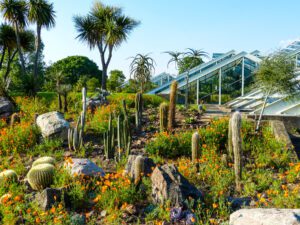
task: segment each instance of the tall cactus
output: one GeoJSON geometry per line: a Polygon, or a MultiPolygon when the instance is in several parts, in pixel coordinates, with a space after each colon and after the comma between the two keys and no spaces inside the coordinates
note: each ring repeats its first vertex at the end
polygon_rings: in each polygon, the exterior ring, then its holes
{"type": "Polygon", "coordinates": [[[228,141],[227,145],[229,157],[232,159],[233,157],[232,140],[232,125],[231,120],[232,122],[232,116],[229,120],[228,129],[228,141]]]}
{"type": "Polygon", "coordinates": [[[160,131],[163,132],[167,130],[168,122],[168,104],[164,102],[160,104],[159,110],[160,112],[159,111],[160,119],[160,131]]]}
{"type": "Polygon", "coordinates": [[[128,156],[130,154],[131,142],[131,134],[129,122],[127,111],[126,105],[126,101],[124,100],[122,100],[122,109],[124,117],[123,126],[123,140],[124,148],[126,152],[126,156],[128,156]]]}
{"type": "Polygon", "coordinates": [[[241,127],[241,115],[239,112],[235,112],[232,117],[231,123],[232,131],[232,142],[234,158],[234,168],[235,174],[236,190],[239,192],[241,192],[241,185],[242,169],[241,160],[242,150],[242,146],[241,127]]]}
{"type": "Polygon", "coordinates": [[[177,87],[178,83],[175,81],[173,81],[171,85],[170,98],[169,109],[169,113],[168,128],[170,131],[174,129],[176,120],[175,122],[176,105],[176,101],[177,87]]]}
{"type": "Polygon", "coordinates": [[[192,136],[192,161],[195,162],[199,159],[199,149],[200,151],[199,147],[200,137],[198,132],[195,132],[192,136]]]}
{"type": "Polygon", "coordinates": [[[83,131],[81,126],[79,125],[83,123],[81,121],[83,117],[81,116],[78,117],[77,123],[75,128],[69,128],[68,131],[68,145],[70,150],[78,151],[82,146],[83,144],[83,131]]]}
{"type": "Polygon", "coordinates": [[[105,155],[107,159],[110,159],[114,158],[114,153],[115,149],[114,142],[114,131],[112,117],[112,113],[109,114],[108,128],[106,132],[104,134],[104,147],[105,155]]]}
{"type": "Polygon", "coordinates": [[[134,183],[135,185],[139,185],[141,181],[142,176],[144,172],[144,157],[140,155],[136,157],[134,164],[134,183]]]}
{"type": "Polygon", "coordinates": [[[86,112],[86,108],[87,108],[86,104],[86,100],[87,92],[85,87],[83,87],[82,90],[82,105],[81,120],[81,129],[83,133],[85,125],[86,112]]]}
{"type": "Polygon", "coordinates": [[[142,94],[140,93],[136,93],[135,104],[135,108],[136,126],[138,130],[140,130],[142,125],[142,111],[143,103],[142,94]]]}

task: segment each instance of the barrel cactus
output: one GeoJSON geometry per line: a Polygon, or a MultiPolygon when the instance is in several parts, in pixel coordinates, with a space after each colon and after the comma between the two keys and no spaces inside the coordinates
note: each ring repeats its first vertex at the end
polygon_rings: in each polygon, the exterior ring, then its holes
{"type": "Polygon", "coordinates": [[[32,167],[36,166],[40,164],[48,164],[55,165],[56,161],[53,157],[50,157],[47,156],[39,158],[33,162],[32,167]]]}
{"type": "Polygon", "coordinates": [[[0,183],[3,183],[7,181],[10,182],[14,182],[18,180],[18,176],[16,172],[13,170],[6,170],[0,173],[0,183]]]}
{"type": "Polygon", "coordinates": [[[160,122],[160,131],[163,132],[167,130],[168,116],[168,104],[164,102],[162,103],[161,103],[159,108],[160,122]]]}
{"type": "Polygon", "coordinates": [[[31,169],[28,173],[27,175],[28,181],[33,190],[42,190],[50,186],[53,182],[53,180],[55,168],[54,166],[48,163],[44,163],[46,164],[40,164],[33,167],[31,169]]]}

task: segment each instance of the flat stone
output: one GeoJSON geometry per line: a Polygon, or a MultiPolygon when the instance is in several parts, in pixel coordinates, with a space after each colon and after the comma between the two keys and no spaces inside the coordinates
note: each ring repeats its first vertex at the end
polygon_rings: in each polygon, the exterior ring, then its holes
{"type": "Polygon", "coordinates": [[[45,211],[51,209],[52,206],[56,203],[61,201],[62,191],[61,189],[45,188],[42,192],[38,192],[35,196],[35,198],[40,208],[45,211]]]}
{"type": "Polygon", "coordinates": [[[68,122],[64,119],[63,114],[60,113],[56,111],[52,112],[51,112],[43,114],[38,116],[36,122],[41,131],[43,137],[46,138],[60,138],[64,140],[68,140],[67,139],[68,130],[70,126],[68,122]]]}
{"type": "Polygon", "coordinates": [[[105,174],[104,170],[88,159],[70,158],[68,158],[65,162],[65,168],[69,169],[71,174],[71,175],[75,177],[80,175],[87,176],[105,176],[105,174]]]}
{"type": "Polygon", "coordinates": [[[242,209],[235,212],[230,215],[230,220],[229,224],[232,225],[299,225],[300,223],[300,209],[280,209],[274,208],[268,209],[260,208],[257,208],[253,209],[242,209]]]}

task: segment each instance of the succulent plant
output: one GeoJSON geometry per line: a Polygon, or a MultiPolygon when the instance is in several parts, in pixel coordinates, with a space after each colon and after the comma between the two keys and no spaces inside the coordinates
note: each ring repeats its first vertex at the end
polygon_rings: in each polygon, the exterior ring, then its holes
{"type": "Polygon", "coordinates": [[[106,132],[104,134],[104,149],[105,155],[107,159],[113,159],[115,154],[115,145],[114,130],[112,117],[112,113],[110,113],[108,123],[108,128],[106,132]]]}
{"type": "Polygon", "coordinates": [[[53,180],[55,168],[52,164],[44,163],[46,164],[40,164],[35,166],[31,168],[27,175],[28,181],[33,190],[42,190],[50,186],[53,182],[53,180]]]}
{"type": "Polygon", "coordinates": [[[140,130],[142,125],[142,113],[143,103],[142,94],[140,93],[136,93],[135,104],[135,109],[136,113],[135,111],[136,117],[136,126],[138,130],[140,130]]]}
{"type": "Polygon", "coordinates": [[[135,180],[134,181],[135,185],[139,185],[139,184],[141,180],[142,174],[144,171],[144,157],[139,155],[139,156],[136,157],[134,164],[134,176],[135,180]]]}
{"type": "Polygon", "coordinates": [[[235,112],[232,117],[231,121],[232,135],[232,141],[234,160],[235,182],[236,182],[236,189],[239,193],[241,190],[241,183],[242,169],[241,162],[242,146],[241,127],[241,115],[239,112],[235,112]]]}
{"type": "Polygon", "coordinates": [[[232,140],[232,126],[231,124],[232,118],[229,119],[228,130],[228,141],[227,145],[229,157],[232,159],[233,157],[232,140]]]}
{"type": "Polygon", "coordinates": [[[199,147],[200,137],[198,132],[195,132],[192,136],[192,161],[196,162],[198,160],[199,156],[199,149],[200,151],[199,147]]]}
{"type": "Polygon", "coordinates": [[[20,118],[18,113],[13,113],[11,117],[10,124],[11,128],[12,127],[16,124],[14,123],[20,122],[20,118]]]}
{"type": "Polygon", "coordinates": [[[170,96],[169,111],[168,128],[169,130],[173,130],[175,126],[175,122],[176,105],[176,101],[177,89],[178,83],[175,81],[173,81],[171,85],[170,96]]]}
{"type": "Polygon", "coordinates": [[[162,103],[161,103],[159,108],[160,122],[160,131],[163,132],[167,130],[168,122],[168,104],[164,102],[162,103]]]}
{"type": "Polygon", "coordinates": [[[10,182],[14,182],[18,180],[18,176],[16,172],[13,170],[9,170],[11,169],[3,171],[0,174],[0,183],[6,182],[6,181],[10,182]]]}
{"type": "Polygon", "coordinates": [[[36,165],[48,163],[49,164],[55,165],[56,161],[53,157],[46,156],[44,157],[39,158],[33,162],[32,167],[36,166],[36,165]]]}

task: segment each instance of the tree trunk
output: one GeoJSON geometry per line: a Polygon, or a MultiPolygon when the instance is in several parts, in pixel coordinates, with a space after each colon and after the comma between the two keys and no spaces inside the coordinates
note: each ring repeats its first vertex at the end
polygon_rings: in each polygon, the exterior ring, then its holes
{"type": "Polygon", "coordinates": [[[15,31],[17,44],[17,48],[18,50],[21,63],[21,67],[22,75],[24,76],[26,75],[25,66],[25,62],[21,47],[21,45],[19,33],[19,28],[17,23],[13,24],[15,25],[15,31]]]}
{"type": "Polygon", "coordinates": [[[59,111],[62,111],[62,103],[61,94],[58,93],[59,109],[59,111]]]}
{"type": "Polygon", "coordinates": [[[106,90],[106,84],[107,74],[107,70],[106,65],[102,65],[102,86],[101,86],[103,90],[106,90]]]}
{"type": "Polygon", "coordinates": [[[68,112],[68,108],[67,97],[67,93],[65,93],[64,96],[64,112],[68,112]]]}
{"type": "Polygon", "coordinates": [[[18,51],[16,50],[12,55],[12,57],[9,49],[8,52],[8,59],[6,71],[4,77],[4,81],[6,82],[10,72],[11,67],[11,63],[14,59],[16,54],[18,51]]]}
{"type": "Polygon", "coordinates": [[[257,124],[255,131],[257,133],[259,131],[262,118],[266,105],[268,98],[270,94],[271,90],[269,90],[265,98],[262,109],[261,110],[259,118],[257,124]]]}
{"type": "Polygon", "coordinates": [[[0,63],[0,70],[2,67],[5,55],[6,49],[6,48],[4,45],[2,52],[0,63]]]}
{"type": "Polygon", "coordinates": [[[189,72],[188,70],[186,80],[186,84],[185,99],[185,108],[188,109],[188,96],[189,92],[188,94],[189,89],[188,91],[189,85],[189,72]]]}
{"type": "Polygon", "coordinates": [[[37,34],[35,42],[35,47],[36,53],[35,51],[34,68],[34,78],[35,88],[35,92],[37,91],[37,87],[38,81],[37,83],[38,77],[38,65],[40,53],[41,41],[41,26],[39,25],[37,25],[37,34]]]}

